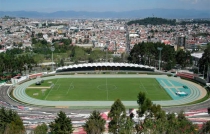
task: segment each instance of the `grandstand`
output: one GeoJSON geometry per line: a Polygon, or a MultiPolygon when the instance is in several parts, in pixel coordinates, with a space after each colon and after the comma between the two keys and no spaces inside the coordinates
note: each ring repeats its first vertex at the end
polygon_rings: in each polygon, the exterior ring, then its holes
{"type": "Polygon", "coordinates": [[[148,65],[143,65],[127,63],[113,63],[105,62],[103,63],[89,63],[81,64],[77,64],[66,66],[60,67],[56,69],[56,73],[60,72],[77,71],[121,71],[119,70],[128,71],[154,71],[155,69],[154,67],[146,66],[148,65]]]}
{"type": "Polygon", "coordinates": [[[194,74],[190,72],[177,72],[176,76],[177,74],[177,76],[186,78],[190,79],[194,79],[194,77],[198,77],[198,75],[196,74],[194,74]]]}

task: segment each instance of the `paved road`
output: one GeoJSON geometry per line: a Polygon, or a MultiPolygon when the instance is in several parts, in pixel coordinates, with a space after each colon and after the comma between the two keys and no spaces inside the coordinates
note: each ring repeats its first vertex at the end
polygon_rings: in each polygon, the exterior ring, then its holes
{"type": "Polygon", "coordinates": [[[210,107],[210,99],[209,99],[204,102],[197,104],[190,105],[184,106],[178,106],[168,107],[164,107],[163,110],[165,110],[167,112],[175,112],[186,111],[190,111],[202,109],[208,109],[206,108],[210,107]]]}
{"type": "Polygon", "coordinates": [[[9,98],[7,94],[7,89],[8,91],[9,86],[0,86],[0,101],[8,102],[10,104],[15,106],[20,105],[19,103],[15,102],[9,98]]]}

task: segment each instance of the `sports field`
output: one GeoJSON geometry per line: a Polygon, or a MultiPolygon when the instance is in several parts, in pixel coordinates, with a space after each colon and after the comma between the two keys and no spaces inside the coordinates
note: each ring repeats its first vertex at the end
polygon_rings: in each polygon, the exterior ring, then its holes
{"type": "Polygon", "coordinates": [[[155,78],[60,78],[56,79],[45,80],[41,85],[36,85],[34,84],[29,86],[26,90],[25,93],[31,97],[43,100],[67,101],[113,101],[118,98],[124,101],[133,101],[137,100],[137,96],[140,91],[145,92],[148,98],[154,101],[161,100],[171,100],[171,98],[162,86],[158,82],[155,78]]]}

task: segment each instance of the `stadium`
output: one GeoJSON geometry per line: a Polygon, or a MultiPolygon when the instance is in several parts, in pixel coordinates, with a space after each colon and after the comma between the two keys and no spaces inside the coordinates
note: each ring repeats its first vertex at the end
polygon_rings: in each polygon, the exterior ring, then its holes
{"type": "Polygon", "coordinates": [[[110,107],[116,99],[120,98],[126,107],[137,107],[137,96],[140,91],[145,93],[155,104],[159,104],[162,106],[171,106],[189,104],[199,100],[205,97],[207,93],[206,90],[199,85],[194,83],[166,73],[164,72],[159,72],[153,67],[135,64],[123,63],[90,63],[86,64],[82,64],[66,66],[57,68],[55,73],[49,74],[44,74],[32,75],[20,83],[17,83],[11,95],[16,99],[14,100],[31,105],[58,107],[63,107],[67,108],[72,107],[110,107]]]}

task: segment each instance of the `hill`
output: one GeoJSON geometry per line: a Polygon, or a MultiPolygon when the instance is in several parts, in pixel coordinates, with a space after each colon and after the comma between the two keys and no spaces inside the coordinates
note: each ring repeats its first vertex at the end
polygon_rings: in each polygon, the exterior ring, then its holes
{"type": "Polygon", "coordinates": [[[163,25],[161,24],[175,25],[176,24],[176,20],[173,19],[173,20],[166,19],[154,17],[148,17],[148,18],[137,20],[130,21],[129,20],[128,25],[136,24],[143,25],[149,25],[147,24],[156,25],[163,25]]]}
{"type": "Polygon", "coordinates": [[[132,19],[149,17],[154,15],[155,17],[164,18],[173,18],[173,19],[177,18],[181,19],[179,18],[210,18],[210,10],[206,11],[207,10],[198,10],[190,9],[192,10],[178,9],[142,9],[138,10],[126,11],[118,12],[110,11],[104,12],[96,11],[98,12],[82,11],[59,11],[48,13],[44,12],[28,11],[0,11],[0,17],[5,16],[19,17],[38,18],[128,18],[132,19]]]}

